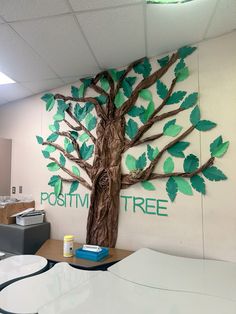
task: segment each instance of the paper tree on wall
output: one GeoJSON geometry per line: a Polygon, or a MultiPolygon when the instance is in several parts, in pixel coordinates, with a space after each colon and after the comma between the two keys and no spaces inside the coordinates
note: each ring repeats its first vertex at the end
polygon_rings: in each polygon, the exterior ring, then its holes
{"type": "Polygon", "coordinates": [[[120,71],[114,70],[103,71],[93,78],[83,79],[79,88],[72,86],[71,96],[64,96],[60,94],[45,94],[42,98],[46,103],[46,110],[51,112],[57,100],[57,111],[54,117],[54,124],[48,126],[52,132],[45,141],[42,137],[37,136],[38,143],[44,145],[43,155],[51,161],[47,166],[50,171],[60,170],[60,174],[51,176],[49,185],[53,186],[56,196],[60,195],[63,182],[70,183],[70,193],[75,192],[80,184],[91,191],[90,205],[87,224],[87,243],[105,246],[114,247],[117,239],[120,191],[138,183],[148,190],[155,190],[154,179],[166,179],[166,191],[173,202],[178,191],[188,195],[192,194],[192,188],[205,195],[205,184],[203,176],[212,181],[226,180],[226,176],[217,168],[213,165],[215,157],[221,157],[227,150],[229,143],[223,141],[220,135],[210,146],[211,157],[200,166],[198,157],[191,153],[185,157],[184,151],[191,143],[183,141],[193,130],[206,131],[211,129],[217,125],[209,120],[201,120],[199,108],[197,104],[198,93],[188,94],[184,91],[174,91],[178,82],[186,79],[190,75],[184,59],[197,48],[186,46],[169,56],[157,60],[158,67],[154,72],[148,59],[144,58],[132,63],[124,70],[120,71]],[[176,119],[168,119],[191,107],[190,126],[185,129],[176,123],[176,119]],[[135,157],[130,154],[125,153],[125,163],[130,173],[122,174],[121,167],[122,155],[131,148],[142,144],[143,154],[135,157]],[[150,136],[144,135],[153,125],[162,120],[168,120],[165,124],[162,132],[150,136]],[[170,68],[174,68],[173,79],[168,88],[161,79],[170,68]],[[153,147],[152,141],[165,137],[169,138],[169,143],[160,149],[153,147]],[[183,158],[183,171],[174,171],[174,158],[183,158]],[[149,88],[155,84],[159,100],[157,105],[149,88]],[[155,168],[164,157],[163,172],[155,172],[155,168]],[[64,138],[64,145],[57,144],[60,138],[64,138]],[[85,172],[88,179],[81,175],[79,168],[85,172]],[[164,113],[160,113],[164,107],[171,109],[164,113]],[[62,124],[64,130],[67,126],[69,131],[59,131],[62,124]],[[177,109],[172,109],[173,105],[178,105],[177,109]],[[55,157],[55,150],[60,154],[55,157]],[[136,105],[137,101],[143,105],[136,105]]]}

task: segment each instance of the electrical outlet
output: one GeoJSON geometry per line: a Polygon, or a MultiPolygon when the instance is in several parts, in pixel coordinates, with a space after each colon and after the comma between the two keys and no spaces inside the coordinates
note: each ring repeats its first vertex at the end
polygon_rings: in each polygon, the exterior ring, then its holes
{"type": "Polygon", "coordinates": [[[23,187],[21,186],[19,186],[19,192],[21,195],[23,191],[23,187]]]}
{"type": "Polygon", "coordinates": [[[12,194],[16,194],[16,187],[14,185],[12,188],[12,194]]]}

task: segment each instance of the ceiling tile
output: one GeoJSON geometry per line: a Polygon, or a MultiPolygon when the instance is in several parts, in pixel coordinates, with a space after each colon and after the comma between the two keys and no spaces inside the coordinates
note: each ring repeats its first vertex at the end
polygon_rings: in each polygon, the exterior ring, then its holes
{"type": "Polygon", "coordinates": [[[140,3],[143,1],[141,0],[98,0],[89,0],[91,1],[85,0],[69,0],[74,11],[92,10],[97,9],[105,8],[110,7],[115,7],[121,5],[127,5],[131,4],[140,3]]]}
{"type": "MultiPolygon", "coordinates": [[[[80,79],[77,75],[77,77],[73,76],[74,77],[64,77],[60,78],[64,81],[65,84],[78,83],[80,79]]],[[[87,75],[84,76],[87,77],[87,75]]]]}
{"type": "Polygon", "coordinates": [[[60,87],[66,84],[60,79],[54,78],[56,79],[54,79],[39,81],[22,82],[21,85],[23,86],[34,93],[34,94],[48,91],[52,89],[60,87]]]}
{"type": "Polygon", "coordinates": [[[32,92],[31,92],[19,84],[15,83],[16,84],[12,84],[0,85],[0,91],[1,97],[3,97],[9,101],[12,101],[30,96],[31,94],[32,96],[32,92]]]}
{"type": "Polygon", "coordinates": [[[213,17],[207,33],[206,38],[218,36],[231,31],[236,28],[236,1],[234,0],[220,0],[217,5],[216,10],[216,11],[213,17]]]}
{"type": "Polygon", "coordinates": [[[50,16],[69,12],[69,8],[65,0],[60,0],[6,0],[0,0],[1,16],[7,21],[16,21],[21,20],[41,17],[46,16],[50,16]]]}
{"type": "Polygon", "coordinates": [[[47,18],[40,20],[24,22],[17,22],[11,24],[14,29],[39,53],[56,72],[60,76],[82,76],[88,73],[95,73],[99,70],[91,53],[75,21],[73,16],[69,15],[64,16],[47,18]]]}
{"type": "Polygon", "coordinates": [[[1,45],[0,54],[0,70],[2,71],[13,79],[17,81],[23,80],[28,81],[34,79],[42,79],[55,77],[55,75],[34,51],[7,25],[3,24],[0,27],[0,41],[1,45]]]}
{"type": "Polygon", "coordinates": [[[148,55],[151,56],[159,55],[166,52],[173,50],[187,44],[197,42],[203,39],[208,23],[210,19],[216,3],[216,0],[198,0],[181,4],[169,4],[163,5],[147,4],[147,33],[148,55]]]}
{"type": "Polygon", "coordinates": [[[144,56],[145,52],[144,20],[143,13],[143,5],[137,5],[137,6],[117,8],[101,11],[92,12],[76,15],[90,44],[101,66],[105,68],[123,66],[134,60],[144,56]]]}

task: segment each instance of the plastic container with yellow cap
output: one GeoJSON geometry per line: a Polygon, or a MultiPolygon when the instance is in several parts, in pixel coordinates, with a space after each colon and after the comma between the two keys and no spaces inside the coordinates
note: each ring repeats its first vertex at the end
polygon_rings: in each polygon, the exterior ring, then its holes
{"type": "Polygon", "coordinates": [[[73,250],[74,236],[72,235],[66,235],[65,234],[64,239],[63,256],[66,257],[72,257],[74,254],[73,250]]]}

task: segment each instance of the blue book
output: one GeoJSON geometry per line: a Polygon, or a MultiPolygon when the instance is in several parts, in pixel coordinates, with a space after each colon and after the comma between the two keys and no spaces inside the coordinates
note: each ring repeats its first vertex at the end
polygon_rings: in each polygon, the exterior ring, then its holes
{"type": "Polygon", "coordinates": [[[99,261],[103,259],[109,255],[109,248],[103,247],[102,246],[102,250],[100,252],[96,252],[85,250],[81,247],[75,250],[75,257],[79,258],[86,259],[94,261],[99,261]]]}

